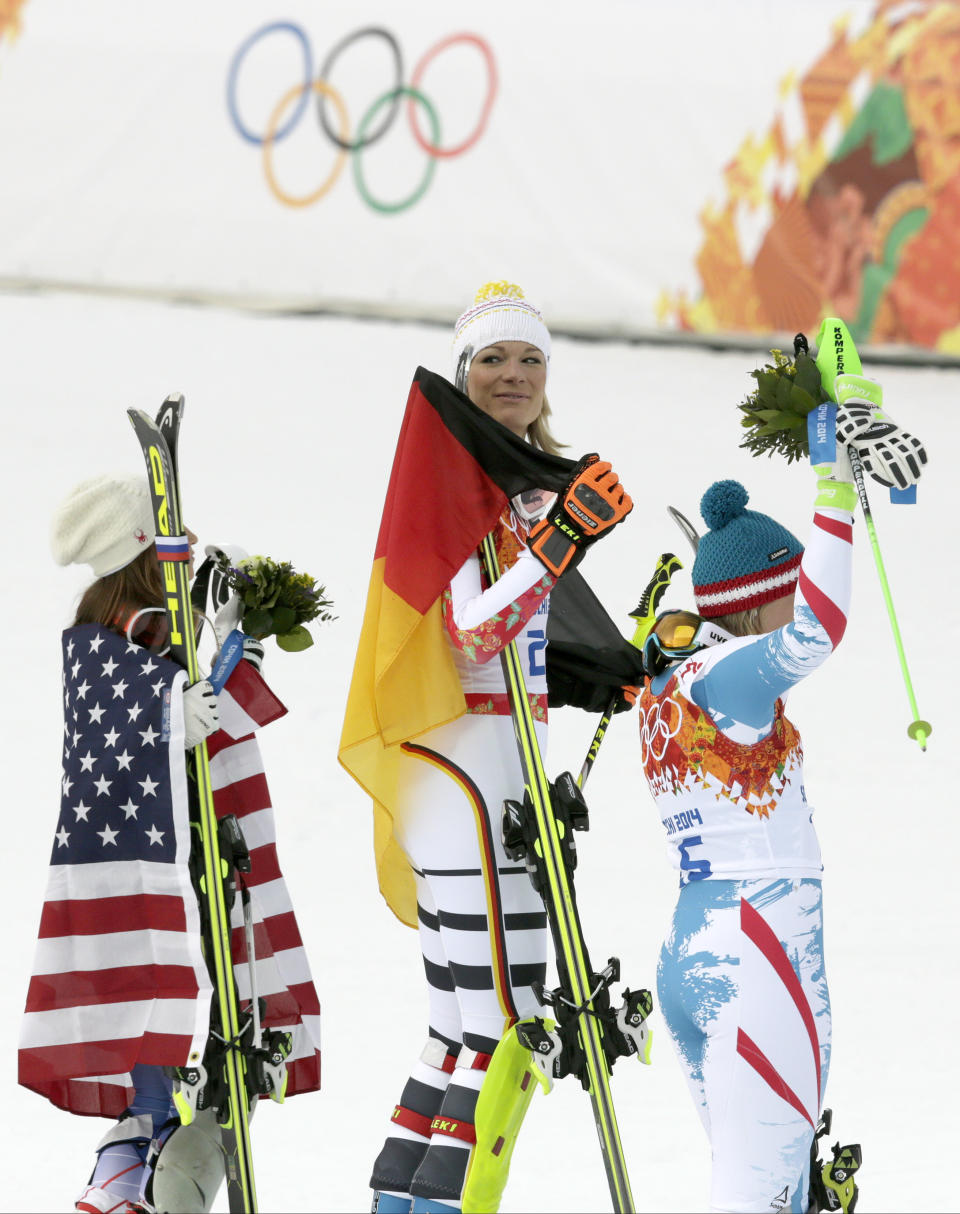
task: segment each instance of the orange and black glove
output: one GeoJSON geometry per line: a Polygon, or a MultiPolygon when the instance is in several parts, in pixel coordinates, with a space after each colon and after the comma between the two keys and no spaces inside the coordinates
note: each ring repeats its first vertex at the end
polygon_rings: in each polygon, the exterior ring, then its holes
{"type": "Polygon", "coordinates": [[[633,502],[620,483],[609,462],[601,461],[596,453],[584,456],[574,469],[571,481],[559,495],[545,518],[535,525],[528,539],[528,546],[552,575],[557,576],[579,563],[588,547],[622,521],[633,508],[633,502]]]}

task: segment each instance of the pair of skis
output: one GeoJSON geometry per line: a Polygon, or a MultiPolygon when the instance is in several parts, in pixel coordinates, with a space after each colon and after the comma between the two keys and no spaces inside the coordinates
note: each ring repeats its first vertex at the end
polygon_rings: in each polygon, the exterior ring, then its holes
{"type": "MultiPolygon", "coordinates": [[[[523,802],[505,802],[502,834],[509,858],[523,859],[533,882],[543,898],[554,943],[560,987],[550,992],[538,986],[534,989],[542,1005],[550,1007],[557,1026],[538,1018],[519,1022],[515,1028],[521,1043],[531,1050],[534,1061],[549,1060],[553,1077],[575,1073],[590,1096],[614,1211],[629,1213],[635,1209],[609,1083],[615,1057],[637,1054],[647,1062],[649,1053],[649,1031],[644,1023],[653,1006],[648,990],[625,991],[623,1007],[616,1011],[610,1007],[610,986],[619,979],[619,961],[613,957],[599,974],[591,966],[578,913],[573,882],[576,851],[571,831],[587,829],[587,809],[576,781],[566,772],[552,786],[545,774],[516,644],[510,641],[501,654],[526,791],[523,802]]],[[[481,546],[481,558],[489,585],[501,574],[492,537],[487,535],[481,546]]]]}
{"type": "MultiPolygon", "coordinates": [[[[235,894],[236,872],[249,871],[250,862],[238,823],[233,816],[217,822],[207,749],[205,740],[187,754],[192,798],[191,818],[196,834],[193,857],[207,963],[214,990],[209,1044],[203,1058],[191,1058],[187,1066],[176,1070],[174,1100],[184,1125],[189,1124],[197,1110],[213,1105],[218,1113],[230,1214],[252,1214],[257,1208],[248,1115],[254,1094],[283,1094],[284,1061],[290,1045],[288,1034],[262,1033],[255,982],[249,1012],[241,1012],[232,963],[230,911],[235,894]]],[[[183,395],[168,396],[155,420],[141,410],[130,409],[127,413],[143,449],[153,509],[172,659],[185,668],[190,684],[201,678],[197,656],[194,611],[189,580],[190,547],[183,521],[177,462],[177,448],[184,403],[183,395]]],[[[252,922],[246,913],[248,948],[252,945],[252,922]]],[[[248,906],[246,888],[242,888],[245,912],[248,906]]]]}

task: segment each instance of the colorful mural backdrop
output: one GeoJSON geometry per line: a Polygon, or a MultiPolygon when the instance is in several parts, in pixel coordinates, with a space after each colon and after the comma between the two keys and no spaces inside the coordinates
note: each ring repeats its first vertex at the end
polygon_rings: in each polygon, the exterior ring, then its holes
{"type": "Polygon", "coordinates": [[[20,30],[20,12],[27,0],[0,0],[0,43],[5,39],[11,39],[16,37],[20,30]]]}
{"type": "Polygon", "coordinates": [[[659,308],[661,322],[698,332],[815,330],[824,313],[844,317],[858,342],[914,344],[960,355],[960,4],[879,0],[871,20],[855,36],[843,19],[834,28],[832,42],[804,76],[789,75],[782,83],[780,105],[764,136],[747,135],[725,172],[726,196],[721,205],[706,205],[701,214],[703,238],[695,261],[703,292],[695,300],[679,292],[665,292],[659,308]]]}
{"type": "Polygon", "coordinates": [[[822,315],[842,315],[858,342],[960,359],[960,0],[814,0],[802,8],[693,0],[671,5],[602,1],[586,23],[562,7],[544,24],[540,6],[486,0],[463,29],[442,0],[397,7],[332,0],[285,0],[282,13],[266,14],[260,0],[201,5],[192,0],[168,0],[155,11],[125,0],[96,0],[97,22],[77,0],[0,0],[0,285],[64,285],[297,310],[320,309],[448,321],[478,283],[497,277],[524,284],[559,332],[632,338],[675,329],[706,335],[756,335],[757,345],[781,345],[799,330],[816,333],[822,315]]]}

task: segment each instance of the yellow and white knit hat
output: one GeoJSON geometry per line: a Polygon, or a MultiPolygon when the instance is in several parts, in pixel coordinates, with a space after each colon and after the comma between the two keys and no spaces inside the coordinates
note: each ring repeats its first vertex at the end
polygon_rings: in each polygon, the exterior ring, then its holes
{"type": "Polygon", "coordinates": [[[523,341],[539,349],[543,354],[549,368],[550,352],[550,335],[539,310],[525,299],[521,288],[505,281],[486,283],[477,293],[474,304],[459,317],[455,325],[453,343],[453,378],[455,383],[462,388],[475,353],[489,346],[504,341],[523,341]]]}

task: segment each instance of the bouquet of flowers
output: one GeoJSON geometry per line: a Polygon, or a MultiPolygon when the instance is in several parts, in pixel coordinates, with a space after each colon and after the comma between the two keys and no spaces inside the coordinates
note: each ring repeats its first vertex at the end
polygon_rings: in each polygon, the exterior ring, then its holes
{"type": "Polygon", "coordinates": [[[325,597],[325,586],[319,586],[309,574],[297,572],[290,562],[277,562],[265,556],[248,556],[231,563],[228,557],[221,555],[216,565],[224,580],[239,597],[243,606],[241,626],[243,632],[258,639],[275,636],[279,647],[287,651],[299,651],[312,646],[313,638],[303,624],[316,619],[326,622],[337,618],[327,610],[334,604],[325,597]]]}
{"type": "Polygon", "coordinates": [[[780,453],[789,463],[809,456],[806,415],[829,398],[822,388],[820,370],[808,350],[806,340],[798,334],[793,361],[777,349],[771,350],[774,362],[750,373],[757,382],[757,387],[738,407],[744,415],[740,424],[749,432],[740,445],[756,455],[780,453]]]}

